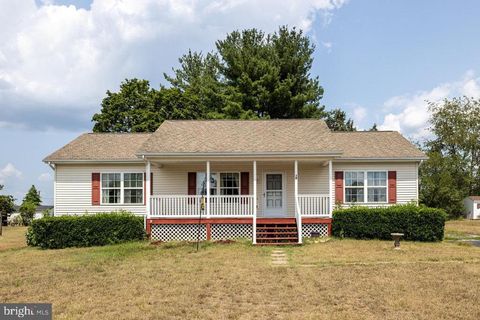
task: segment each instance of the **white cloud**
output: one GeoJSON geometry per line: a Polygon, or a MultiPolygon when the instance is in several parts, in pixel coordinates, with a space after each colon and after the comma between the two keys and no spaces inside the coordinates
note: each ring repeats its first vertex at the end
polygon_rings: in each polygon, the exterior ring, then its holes
{"type": "Polygon", "coordinates": [[[367,115],[367,111],[366,108],[360,106],[356,106],[353,110],[353,117],[354,123],[362,123],[364,119],[365,119],[367,115]]]}
{"type": "Polygon", "coordinates": [[[322,41],[321,43],[324,48],[325,48],[328,53],[330,53],[332,50],[333,43],[331,42],[324,42],[322,41]]]}
{"type": "Polygon", "coordinates": [[[94,0],[89,10],[52,4],[52,0],[37,5],[35,0],[25,1],[0,1],[0,94],[0,123],[23,123],[45,127],[62,125],[66,127],[86,125],[91,116],[97,109],[107,88],[115,90],[123,79],[134,77],[148,78],[155,87],[162,81],[162,73],[170,70],[177,62],[177,58],[191,48],[195,50],[210,51],[213,47],[214,41],[223,37],[231,30],[255,27],[271,32],[281,25],[298,26],[308,32],[317,16],[330,20],[333,11],[345,4],[346,0],[308,0],[304,1],[250,0],[218,0],[214,1],[186,0],[94,0]]]}
{"type": "Polygon", "coordinates": [[[1,169],[0,170],[0,184],[4,184],[5,183],[7,179],[12,177],[17,179],[22,177],[22,172],[17,169],[12,163],[7,163],[5,167],[1,169]]]}
{"type": "Polygon", "coordinates": [[[480,98],[480,77],[477,77],[473,71],[468,71],[461,80],[441,84],[427,91],[420,91],[415,93],[392,97],[384,103],[384,111],[389,112],[385,116],[383,122],[379,127],[380,130],[394,130],[399,131],[411,138],[421,140],[429,137],[431,134],[428,129],[428,123],[430,116],[428,109],[427,101],[437,102],[450,97],[467,95],[468,97],[480,98]]]}
{"type": "Polygon", "coordinates": [[[38,180],[42,182],[46,182],[54,180],[53,179],[53,178],[51,174],[52,173],[43,173],[39,175],[38,180]]]}

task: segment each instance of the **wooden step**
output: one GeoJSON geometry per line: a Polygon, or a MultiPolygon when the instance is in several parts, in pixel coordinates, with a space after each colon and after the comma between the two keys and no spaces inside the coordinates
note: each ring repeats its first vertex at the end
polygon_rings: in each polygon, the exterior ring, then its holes
{"type": "Polygon", "coordinates": [[[271,246],[282,245],[298,245],[298,230],[295,221],[287,220],[271,220],[269,221],[263,221],[260,223],[257,222],[256,231],[257,229],[257,245],[267,245],[271,246]]]}
{"type": "Polygon", "coordinates": [[[272,230],[297,230],[297,228],[295,227],[263,227],[263,226],[261,227],[257,226],[257,230],[261,230],[265,229],[272,230]]]}
{"type": "Polygon", "coordinates": [[[263,232],[257,232],[257,235],[264,235],[281,234],[289,234],[296,235],[299,233],[296,231],[280,232],[267,232],[261,231],[263,232]]]}
{"type": "Polygon", "coordinates": [[[284,240],[298,240],[298,238],[296,237],[286,237],[270,238],[258,238],[257,236],[257,241],[260,240],[269,240],[273,241],[284,240]]]}
{"type": "Polygon", "coordinates": [[[301,245],[297,242],[281,242],[279,243],[257,243],[258,246],[282,246],[293,245],[301,245]]]}

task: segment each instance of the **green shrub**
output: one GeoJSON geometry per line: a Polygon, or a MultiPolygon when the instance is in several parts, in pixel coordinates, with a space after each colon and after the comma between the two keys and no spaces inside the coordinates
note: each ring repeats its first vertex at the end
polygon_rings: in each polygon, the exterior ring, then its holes
{"type": "Polygon", "coordinates": [[[29,226],[32,222],[35,214],[37,205],[33,203],[29,202],[23,202],[19,209],[22,220],[25,226],[29,226]]]}
{"type": "Polygon", "coordinates": [[[334,236],[362,239],[391,239],[391,233],[396,232],[404,233],[403,239],[417,241],[442,241],[444,234],[444,227],[447,216],[444,210],[411,204],[406,205],[398,205],[380,208],[354,207],[335,210],[333,214],[332,232],[334,236]]]}
{"type": "Polygon", "coordinates": [[[37,246],[43,248],[56,249],[70,247],[79,247],[98,246],[118,243],[135,240],[141,240],[145,238],[143,218],[126,212],[119,213],[104,213],[74,216],[45,217],[33,221],[27,232],[27,244],[31,246],[37,246]]]}

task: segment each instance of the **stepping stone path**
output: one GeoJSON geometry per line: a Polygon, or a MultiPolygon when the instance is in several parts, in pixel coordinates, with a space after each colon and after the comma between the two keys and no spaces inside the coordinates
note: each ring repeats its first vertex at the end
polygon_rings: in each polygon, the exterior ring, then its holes
{"type": "Polygon", "coordinates": [[[277,266],[286,265],[288,264],[288,261],[287,256],[284,250],[279,249],[277,250],[273,250],[271,255],[272,259],[272,264],[277,266]]]}

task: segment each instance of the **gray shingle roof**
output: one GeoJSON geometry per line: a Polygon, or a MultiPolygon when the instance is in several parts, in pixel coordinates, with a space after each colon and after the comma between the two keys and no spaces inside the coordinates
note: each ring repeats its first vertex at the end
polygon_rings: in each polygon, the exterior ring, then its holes
{"type": "Polygon", "coordinates": [[[336,145],[329,137],[331,133],[324,121],[318,120],[214,120],[210,121],[165,121],[149,139],[139,149],[138,153],[144,154],[189,153],[263,153],[286,152],[321,153],[335,152],[336,145]]]}
{"type": "Polygon", "coordinates": [[[204,120],[166,121],[153,133],[94,133],[84,134],[44,159],[45,162],[68,161],[129,161],[140,160],[139,156],[143,154],[196,154],[201,153],[210,154],[287,153],[336,154],[339,158],[356,159],[426,159],[425,154],[397,132],[391,131],[365,132],[331,132],[323,120],[204,120]]]}
{"type": "Polygon", "coordinates": [[[395,131],[360,131],[356,132],[332,132],[332,140],[334,140],[336,145],[342,152],[341,158],[379,158],[390,159],[400,158],[404,159],[413,158],[425,159],[426,155],[399,133],[395,131]]]}
{"type": "Polygon", "coordinates": [[[137,149],[151,136],[151,133],[87,133],[80,136],[58,150],[46,157],[43,161],[47,162],[81,160],[93,160],[106,161],[110,160],[119,161],[126,161],[139,160],[136,154],[137,149]]]}

